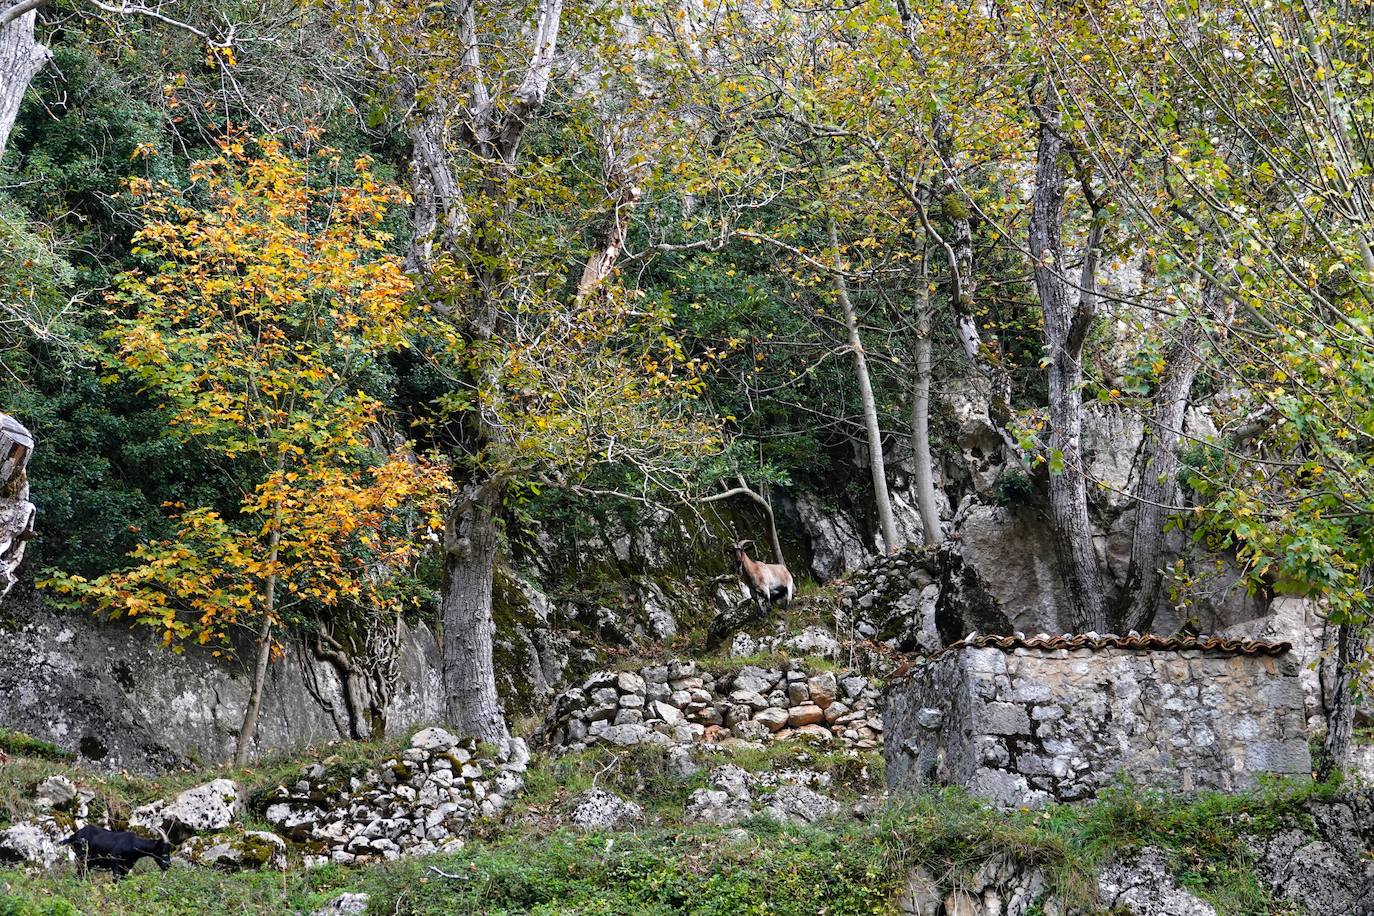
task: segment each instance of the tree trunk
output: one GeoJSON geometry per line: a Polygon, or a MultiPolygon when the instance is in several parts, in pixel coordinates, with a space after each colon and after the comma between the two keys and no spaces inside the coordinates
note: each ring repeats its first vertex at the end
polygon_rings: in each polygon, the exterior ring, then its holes
{"type": "Polygon", "coordinates": [[[492,605],[494,568],[498,543],[496,487],[489,483],[469,487],[448,521],[446,536],[446,570],[442,608],[443,628],[443,671],[448,721],[462,734],[497,743],[509,737],[497,690],[493,654],[495,630],[492,605]]]}
{"type": "MultiPolygon", "coordinates": [[[[20,15],[0,28],[0,158],[2,158],[23,98],[32,80],[45,65],[50,56],[47,47],[37,41],[35,34],[37,11],[31,10],[20,15]]],[[[0,1],[0,15],[13,9],[21,3],[0,1]]]]}
{"type": "Polygon", "coordinates": [[[1354,709],[1354,666],[1362,659],[1364,648],[1362,630],[1353,623],[1339,624],[1337,631],[1337,654],[1330,712],[1317,773],[1318,778],[1323,781],[1331,777],[1348,763],[1353,731],[1354,709]]]}
{"type": "MultiPolygon", "coordinates": [[[[1134,495],[1135,515],[1130,563],[1121,598],[1126,603],[1118,629],[1122,632],[1130,631],[1145,632],[1152,624],[1162,592],[1166,521],[1178,495],[1176,477],[1179,464],[1177,449],[1193,382],[1202,361],[1203,326],[1197,313],[1187,318],[1165,359],[1165,371],[1154,399],[1145,434],[1139,482],[1134,495]]],[[[1220,282],[1208,284],[1202,295],[1202,314],[1221,317],[1224,292],[1220,282]]]]}
{"type": "Polygon", "coordinates": [[[1105,587],[1088,510],[1085,469],[1081,450],[1083,372],[1081,358],[1083,345],[1095,313],[1095,251],[1102,230],[1095,217],[1084,256],[1083,277],[1076,292],[1065,274],[1065,256],[1062,233],[1065,181],[1058,92],[1051,83],[1036,111],[1039,127],[1036,176],[1030,221],[1029,242],[1038,296],[1044,316],[1044,334],[1049,357],[1049,395],[1051,466],[1049,489],[1056,550],[1069,594],[1075,630],[1105,632],[1107,628],[1105,587]]]}
{"type": "Polygon", "coordinates": [[[912,439],[914,474],[917,502],[922,524],[922,537],[925,545],[934,546],[942,542],[943,536],[933,485],[933,467],[929,434],[929,406],[932,369],[931,348],[931,323],[929,290],[923,257],[922,265],[915,346],[915,373],[912,396],[912,439]]]}
{"type": "Polygon", "coordinates": [[[17,581],[17,570],[23,559],[27,542],[33,535],[36,511],[29,499],[29,487],[26,469],[34,444],[33,437],[21,423],[0,412],[0,598],[4,597],[17,581]]]}
{"type": "Polygon", "coordinates": [[[268,576],[265,587],[263,619],[257,640],[257,654],[248,702],[237,739],[234,766],[241,767],[246,764],[250,747],[255,735],[271,652],[271,637],[275,607],[277,576],[275,569],[280,541],[280,527],[275,523],[269,537],[268,566],[274,570],[268,576]]]}
{"type": "Polygon", "coordinates": [[[870,468],[877,507],[879,525],[885,552],[890,553],[903,546],[895,524],[886,478],[882,441],[875,400],[854,306],[849,296],[842,265],[834,217],[827,216],[827,225],[834,264],[834,284],[844,315],[850,349],[853,353],[868,447],[870,468]]]}

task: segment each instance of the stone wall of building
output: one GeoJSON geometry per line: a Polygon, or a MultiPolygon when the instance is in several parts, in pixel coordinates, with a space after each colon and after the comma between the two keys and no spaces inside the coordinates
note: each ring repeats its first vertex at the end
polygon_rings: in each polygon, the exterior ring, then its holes
{"type": "Polygon", "coordinates": [[[923,783],[962,785],[1006,808],[1088,798],[1121,775],[1139,784],[1183,791],[1210,789],[1226,791],[1255,787],[1259,774],[1306,776],[1311,770],[1299,667],[1285,645],[1210,638],[982,637],[965,641],[930,659],[922,659],[889,688],[884,709],[886,772],[890,788],[911,788],[923,783]]]}

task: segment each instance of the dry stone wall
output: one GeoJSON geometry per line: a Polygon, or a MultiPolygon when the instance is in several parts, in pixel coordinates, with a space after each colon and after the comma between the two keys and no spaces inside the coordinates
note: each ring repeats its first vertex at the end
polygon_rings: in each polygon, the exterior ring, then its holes
{"type": "Polygon", "coordinates": [[[884,712],[888,731],[885,749],[887,782],[893,788],[913,788],[925,783],[959,784],[1005,808],[1086,799],[1122,774],[1139,784],[1185,791],[1208,789],[1228,791],[1255,787],[1260,774],[1307,776],[1311,769],[1298,664],[1290,655],[1201,650],[1148,651],[1120,648],[1002,648],[962,645],[915,664],[908,677],[889,689],[884,712]]]}
{"type": "Polygon", "coordinates": [[[580,750],[596,744],[623,747],[645,744],[671,745],[736,740],[758,742],[808,736],[864,751],[880,747],[883,724],[877,710],[878,691],[868,679],[853,672],[808,672],[802,660],[790,660],[783,667],[767,668],[749,665],[719,676],[699,669],[695,662],[679,661],[622,672],[601,671],[561,695],[537,738],[557,752],[580,750]]]}

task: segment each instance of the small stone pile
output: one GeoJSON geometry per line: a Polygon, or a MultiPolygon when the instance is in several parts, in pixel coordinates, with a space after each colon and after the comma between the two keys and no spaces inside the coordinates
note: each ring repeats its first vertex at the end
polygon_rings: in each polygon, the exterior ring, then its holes
{"type": "Polygon", "coordinates": [[[319,763],[304,767],[300,779],[290,786],[279,786],[267,796],[266,818],[276,831],[305,846],[307,866],[331,861],[344,864],[453,850],[462,847],[462,835],[475,819],[496,815],[523,786],[529,757],[524,741],[515,737],[491,756],[474,739],[461,739],[440,728],[427,728],[414,735],[407,750],[373,770],[341,780],[331,779],[326,767],[319,763]]]}
{"type": "Polygon", "coordinates": [[[935,625],[935,606],[940,594],[939,573],[935,555],[919,547],[909,547],[892,555],[880,556],[847,576],[839,585],[837,601],[837,621],[841,638],[879,642],[892,649],[936,651],[942,646],[935,625]]]}
{"type": "Polygon", "coordinates": [[[699,670],[695,662],[680,661],[623,672],[600,672],[560,696],[540,735],[555,752],[577,751],[596,744],[623,747],[645,744],[666,745],[736,741],[753,742],[808,737],[860,750],[876,749],[881,745],[882,722],[876,707],[878,692],[866,678],[852,672],[808,674],[802,661],[793,659],[782,668],[743,667],[735,673],[717,676],[699,670]]]}

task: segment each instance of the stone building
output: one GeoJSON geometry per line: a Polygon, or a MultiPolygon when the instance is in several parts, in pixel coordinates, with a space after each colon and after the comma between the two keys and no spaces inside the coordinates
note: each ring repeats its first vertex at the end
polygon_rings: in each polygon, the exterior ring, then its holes
{"type": "Polygon", "coordinates": [[[1287,644],[1215,637],[1088,636],[972,636],[929,658],[920,660],[889,689],[884,712],[886,771],[890,788],[912,788],[923,783],[961,785],[1005,808],[1089,798],[1118,778],[1171,790],[1234,790],[1254,787],[1260,774],[1308,776],[1311,768],[1299,667],[1287,644]]]}

